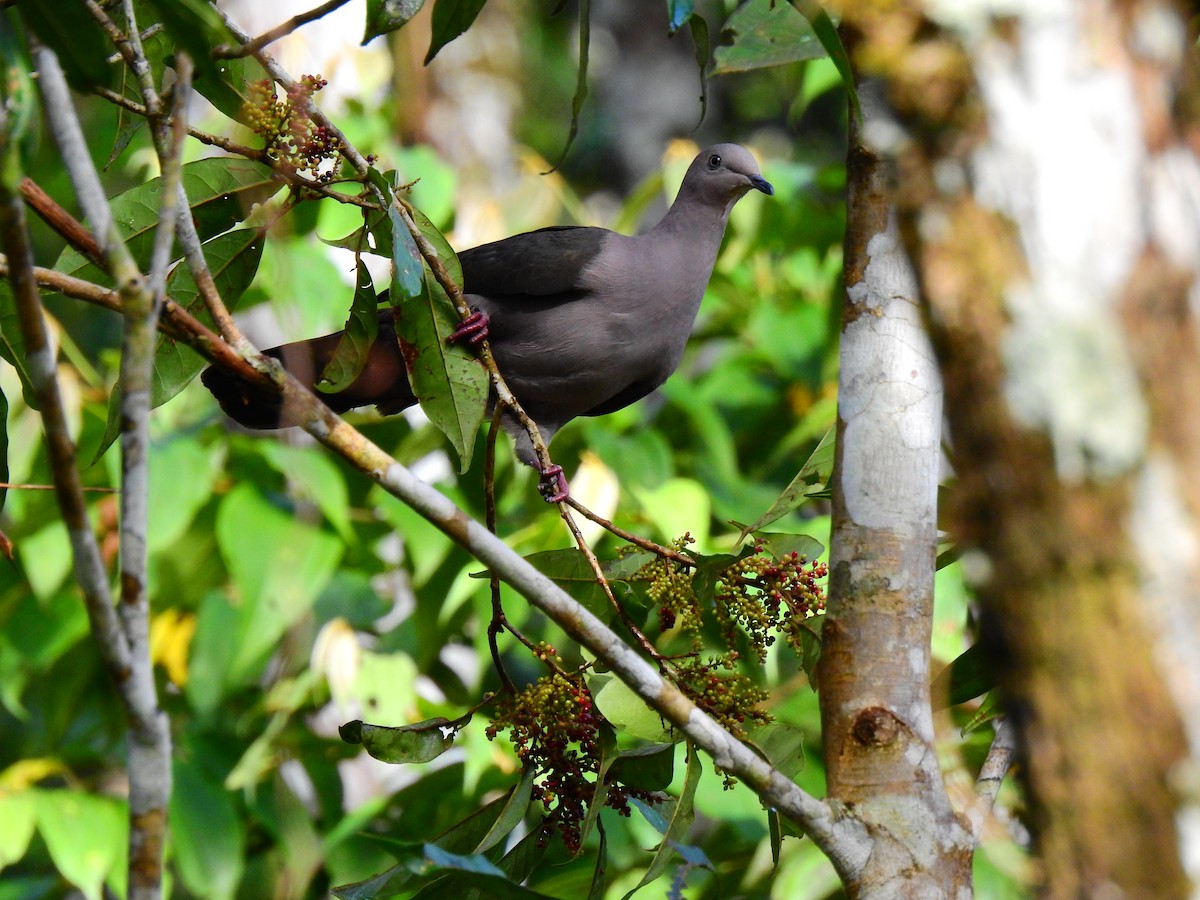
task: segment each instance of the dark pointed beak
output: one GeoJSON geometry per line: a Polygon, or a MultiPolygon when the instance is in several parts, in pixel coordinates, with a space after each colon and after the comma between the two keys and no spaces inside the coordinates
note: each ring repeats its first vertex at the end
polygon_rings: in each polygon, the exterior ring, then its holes
{"type": "Polygon", "coordinates": [[[768,195],[774,195],[774,189],[772,185],[759,175],[748,176],[752,187],[768,195]]]}

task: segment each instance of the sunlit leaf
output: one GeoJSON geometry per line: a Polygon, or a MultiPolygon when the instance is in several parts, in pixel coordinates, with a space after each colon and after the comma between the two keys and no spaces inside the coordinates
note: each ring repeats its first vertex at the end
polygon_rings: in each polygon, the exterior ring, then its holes
{"type": "Polygon", "coordinates": [[[474,853],[484,853],[505,838],[524,818],[529,806],[534,782],[538,773],[534,767],[528,766],[522,770],[521,779],[510,792],[500,814],[490,830],[475,848],[474,853]]]}

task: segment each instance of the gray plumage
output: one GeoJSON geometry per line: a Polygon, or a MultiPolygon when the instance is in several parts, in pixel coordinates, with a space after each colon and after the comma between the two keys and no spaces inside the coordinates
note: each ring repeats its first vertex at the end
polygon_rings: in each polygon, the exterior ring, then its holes
{"type": "MultiPolygon", "coordinates": [[[[637,401],[662,384],[679,364],[719,250],[731,208],[751,189],[774,193],[751,154],[740,145],[725,143],[704,149],[691,164],[675,201],[658,225],[634,237],[595,227],[554,227],[519,235],[459,253],[467,303],[487,317],[487,338],[504,378],[547,442],[572,418],[610,413],[637,401]]],[[[382,314],[378,338],[358,379],[342,393],[318,395],[337,412],[374,403],[387,414],[414,404],[389,314],[382,314]]],[[[252,428],[270,428],[293,424],[280,408],[279,398],[252,391],[222,371],[210,368],[201,377],[231,417],[252,428]]],[[[315,384],[337,345],[340,333],[268,350],[305,383],[315,384]]],[[[529,439],[521,429],[511,427],[521,460],[536,465],[529,439]]]]}

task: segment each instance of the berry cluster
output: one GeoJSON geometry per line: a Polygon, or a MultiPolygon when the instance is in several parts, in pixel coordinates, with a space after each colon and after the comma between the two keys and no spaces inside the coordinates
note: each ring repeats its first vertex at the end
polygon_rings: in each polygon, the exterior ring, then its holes
{"type": "Polygon", "coordinates": [[[248,126],[263,139],[267,155],[318,182],[327,183],[334,179],[341,142],[327,127],[315,124],[304,111],[308,100],[326,85],[326,81],[318,76],[305,75],[280,98],[272,81],[266,79],[249,84],[243,111],[248,126]],[[329,161],[332,165],[322,168],[329,161]]]}
{"type": "MultiPolygon", "coordinates": [[[[498,697],[493,720],[485,732],[490,740],[506,729],[523,766],[534,768],[542,777],[535,785],[535,797],[540,799],[569,852],[578,853],[583,837],[581,827],[595,790],[594,780],[600,766],[600,729],[603,719],[595,709],[590,692],[580,679],[554,674],[545,676],[519,692],[498,697]]],[[[614,783],[609,788],[605,803],[627,817],[630,813],[628,800],[632,797],[651,802],[656,798],[651,793],[614,783]]]]}
{"type": "MultiPolygon", "coordinates": [[[[811,562],[794,552],[774,560],[760,544],[751,555],[739,560],[718,573],[708,602],[696,593],[692,568],[674,559],[660,556],[639,570],[638,577],[648,582],[647,594],[658,607],[659,625],[664,632],[677,627],[691,638],[691,651],[675,667],[680,688],[699,706],[736,734],[746,723],[759,724],[770,720],[767,714],[756,708],[767,696],[748,676],[737,671],[741,654],[732,648],[745,644],[761,664],[779,634],[800,654],[805,619],[824,611],[824,595],[816,580],[828,575],[825,564],[811,562]],[[704,659],[703,629],[706,620],[716,624],[725,653],[704,659]]],[[[687,535],[673,543],[673,549],[682,550],[692,539],[687,535]]]]}
{"type": "Polygon", "coordinates": [[[810,561],[795,552],[784,555],[780,561],[762,555],[764,547],[758,545],[754,554],[739,561],[725,570],[718,579],[714,594],[714,610],[727,646],[732,644],[739,629],[746,634],[760,661],[764,661],[768,647],[775,642],[774,632],[781,632],[797,652],[801,652],[799,635],[802,621],[825,610],[825,598],[816,580],[827,576],[827,565],[810,561]]]}

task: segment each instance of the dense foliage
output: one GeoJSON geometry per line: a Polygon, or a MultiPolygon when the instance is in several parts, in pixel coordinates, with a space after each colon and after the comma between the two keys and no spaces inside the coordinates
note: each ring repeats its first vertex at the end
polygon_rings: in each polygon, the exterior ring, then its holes
{"type": "MultiPolygon", "coordinates": [[[[690,896],[823,896],[837,887],[830,865],[748,790],[714,769],[610,674],[599,670],[557,627],[503,587],[496,604],[479,564],[435,527],[300,433],[251,434],[233,427],[195,380],[204,360],[169,335],[157,347],[150,457],[149,580],[152,658],[175,745],[167,875],[177,897],[341,895],[620,896],[643,883],[690,896]]],[[[591,610],[638,632],[679,670],[685,691],[812,793],[822,794],[817,700],[808,682],[820,639],[822,488],[830,458],[824,437],[834,422],[842,178],[837,145],[792,150],[767,137],[760,156],[778,196],[749,198],[737,208],[682,370],[657,395],[607,418],[572,422],[552,447],[581,503],[673,552],[663,557],[596,529],[588,531],[622,609],[616,614],[527,471],[499,446],[494,476],[497,531],[591,610]]],[[[182,177],[220,294],[254,331],[301,337],[369,319],[403,238],[397,219],[344,202],[369,193],[336,158],[341,143],[301,111],[325,82],[306,72],[298,89],[277,91],[252,59],[215,66],[205,51],[231,38],[203,2],[133,4],[164,27],[145,41],[157,80],[182,48],[198,58],[197,86],[216,107],[197,127],[259,151],[250,159],[191,140],[182,177]]],[[[60,896],[68,883],[92,898],[123,887],[128,823],[124,797],[125,719],[101,668],[72,575],[71,551],[52,491],[7,490],[0,527],[15,551],[0,575],[0,899],[60,896]]],[[[98,86],[134,96],[106,59],[112,49],[89,14],[49,24],[31,3],[7,18],[9,71],[27,66],[20,44],[30,26],[69,63],[93,156],[100,161],[114,214],[135,257],[148,262],[162,192],[141,118],[94,94],[98,86]]],[[[70,297],[45,298],[61,351],[59,374],[104,561],[115,574],[118,315],[70,297]]],[[[456,244],[456,210],[487,187],[459,176],[428,144],[399,145],[385,135],[386,114],[351,103],[336,122],[372,163],[375,184],[401,186],[428,238],[456,244]]],[[[472,516],[484,520],[486,429],[461,423],[457,441],[419,415],[351,414],[365,435],[438,486],[472,516]]],[[[21,377],[23,355],[7,282],[0,286],[0,386],[7,401],[7,481],[28,486],[52,483],[39,417],[21,377]]],[[[735,42],[718,61],[729,73],[787,63],[726,89],[767,104],[783,88],[798,94],[791,116],[838,95],[832,63],[754,58],[756,44],[735,42]]],[[[538,202],[497,209],[496,235],[594,217],[570,183],[529,152],[518,189],[538,202]]],[[[632,228],[670,196],[695,148],[681,141],[602,223],[632,228]]],[[[102,284],[113,283],[82,252],[34,221],[37,264],[102,284]]],[[[53,146],[45,139],[23,154],[24,173],[68,209],[76,208],[53,146]]],[[[956,654],[965,602],[948,577],[940,652],[956,654]]],[[[204,318],[194,277],[182,262],[168,276],[166,294],[204,318]]],[[[541,118],[529,136],[548,157],[560,151],[564,129],[541,118]]],[[[434,6],[435,51],[471,23],[437,19],[455,4],[434,6]]],[[[560,86],[574,79],[567,56],[528,76],[560,86]]],[[[725,113],[726,136],[753,142],[753,123],[725,113]]],[[[674,27],[689,22],[691,3],[666,3],[674,27]]],[[[591,159],[599,138],[584,122],[581,153],[591,159]]],[[[415,279],[437,301],[437,282],[418,266],[415,279]]],[[[764,18],[744,26],[746,36],[780,25],[764,18]]],[[[524,23],[553,35],[561,21],[524,23]]],[[[353,372],[354,348],[338,360],[353,372]]]]}

